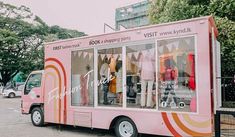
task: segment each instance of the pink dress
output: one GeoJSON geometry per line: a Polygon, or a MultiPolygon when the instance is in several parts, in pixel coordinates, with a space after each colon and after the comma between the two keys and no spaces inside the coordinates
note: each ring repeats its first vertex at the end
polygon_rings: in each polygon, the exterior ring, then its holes
{"type": "Polygon", "coordinates": [[[81,87],[81,105],[85,106],[89,104],[88,89],[87,83],[88,77],[88,75],[84,76],[85,75],[81,75],[80,79],[81,87]]]}

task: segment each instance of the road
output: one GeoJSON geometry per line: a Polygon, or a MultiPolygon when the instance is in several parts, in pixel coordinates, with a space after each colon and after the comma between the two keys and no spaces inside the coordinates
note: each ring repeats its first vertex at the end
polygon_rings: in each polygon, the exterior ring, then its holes
{"type": "Polygon", "coordinates": [[[104,130],[97,130],[99,129],[92,130],[88,128],[84,128],[78,127],[74,128],[73,126],[60,126],[52,124],[47,125],[44,127],[37,127],[33,126],[30,119],[30,115],[22,115],[20,111],[20,98],[3,98],[0,94],[0,137],[102,137],[115,137],[114,133],[110,131],[104,130]]]}
{"type": "MultiPolygon", "coordinates": [[[[60,126],[53,124],[49,124],[44,127],[37,127],[33,126],[30,119],[30,115],[22,115],[20,109],[20,98],[3,98],[0,94],[0,137],[115,137],[114,133],[112,131],[96,129],[91,130],[90,128],[86,128],[78,127],[74,128],[73,126],[60,126]]],[[[149,137],[151,136],[149,135],[143,135],[140,137],[149,137]]]]}
{"type": "MultiPolygon", "coordinates": [[[[91,130],[90,128],[86,128],[69,126],[61,126],[53,124],[48,124],[44,127],[37,127],[33,126],[30,119],[30,115],[22,115],[20,109],[20,98],[3,98],[0,94],[0,137],[115,137],[114,133],[111,131],[106,130],[96,129],[91,130]]],[[[234,136],[235,134],[235,118],[229,115],[222,115],[221,118],[221,122],[222,136],[225,137],[230,136],[234,136]]],[[[143,135],[140,137],[155,137],[157,136],[143,135]]]]}

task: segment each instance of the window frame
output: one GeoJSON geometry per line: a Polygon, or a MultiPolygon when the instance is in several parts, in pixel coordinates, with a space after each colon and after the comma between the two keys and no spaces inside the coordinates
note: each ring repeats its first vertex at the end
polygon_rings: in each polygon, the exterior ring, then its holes
{"type": "MultiPolygon", "coordinates": [[[[124,110],[148,112],[164,112],[169,113],[190,114],[199,114],[199,109],[198,102],[199,98],[198,85],[198,60],[197,45],[198,41],[197,40],[198,34],[191,34],[187,35],[173,36],[168,37],[154,38],[144,39],[127,42],[122,42],[118,43],[110,44],[97,45],[88,47],[81,47],[75,48],[70,51],[72,57],[72,51],[75,51],[87,49],[93,49],[94,51],[94,84],[94,89],[93,93],[94,103],[92,108],[92,106],[86,107],[88,106],[72,106],[71,104],[72,102],[70,94],[70,107],[73,108],[88,108],[99,109],[120,110],[124,110]],[[125,51],[121,51],[126,53],[126,48],[129,46],[139,45],[149,43],[151,42],[155,44],[155,51],[159,50],[158,49],[157,45],[158,41],[162,40],[180,38],[184,38],[186,37],[194,37],[194,41],[195,61],[195,75],[196,79],[195,80],[197,84],[196,85],[196,92],[197,102],[196,100],[197,107],[197,111],[195,112],[175,111],[171,111],[173,110],[167,111],[159,110],[158,94],[156,92],[156,108],[154,109],[149,109],[131,108],[126,106],[126,64],[126,55],[122,54],[123,68],[123,81],[125,79],[123,82],[123,107],[102,106],[98,106],[98,90],[97,86],[98,74],[98,66],[97,68],[98,60],[98,50],[105,49],[116,48],[121,47],[122,49],[125,47],[125,51]]],[[[158,68],[157,63],[158,65],[157,60],[156,61],[156,68],[158,68]]],[[[157,51],[155,55],[156,57],[156,59],[157,59],[157,51]]],[[[158,87],[157,81],[156,83],[156,87],[158,87]]],[[[71,61],[71,65],[69,66],[72,66],[72,58],[71,61]]],[[[72,88],[72,83],[70,85],[72,88]]],[[[72,78],[72,77],[73,76],[69,77],[72,78]]]]}
{"type": "MultiPolygon", "coordinates": [[[[73,53],[72,52],[76,51],[80,51],[92,49],[93,51],[93,55],[94,53],[93,58],[93,65],[95,61],[95,47],[78,47],[80,48],[75,48],[70,51],[71,56],[69,57],[71,57],[70,62],[70,73],[71,71],[70,79],[71,83],[70,81],[70,89],[71,93],[69,97],[70,99],[70,107],[73,108],[94,108],[95,104],[94,94],[95,89],[95,81],[94,81],[93,82],[93,86],[94,86],[93,90],[94,90],[92,93],[93,93],[93,105],[89,106],[85,106],[75,105],[72,104],[72,57],[73,53]]],[[[94,74],[93,81],[95,76],[95,73],[94,74]]],[[[93,69],[94,69],[95,72],[95,70],[95,65],[93,69]]]]}
{"type": "Polygon", "coordinates": [[[42,83],[42,78],[43,74],[41,73],[34,73],[30,74],[30,75],[27,80],[24,87],[24,95],[28,95],[31,91],[33,88],[36,88],[41,87],[42,83]],[[34,75],[40,75],[40,82],[39,86],[36,87],[33,87],[29,90],[27,90],[27,85],[32,77],[34,75]],[[28,92],[27,93],[27,91],[28,91],[28,92]]]}
{"type": "MultiPolygon", "coordinates": [[[[194,46],[195,68],[195,74],[196,90],[195,88],[196,96],[196,103],[197,109],[196,107],[196,112],[177,111],[175,111],[171,109],[170,111],[166,110],[159,110],[159,108],[158,93],[156,96],[156,108],[157,110],[155,111],[160,112],[174,113],[189,114],[199,114],[199,105],[198,101],[199,99],[198,82],[198,60],[197,43],[198,43],[197,40],[197,34],[193,34],[189,35],[186,35],[170,37],[159,38],[155,39],[156,51],[158,51],[158,41],[165,40],[177,39],[184,38],[193,37],[194,39],[194,46]]],[[[158,72],[158,66],[159,62],[158,58],[158,52],[156,52],[156,61],[158,61],[156,64],[157,74],[158,72]]],[[[156,87],[158,87],[158,82],[156,82],[156,87]]]]}
{"type": "Polygon", "coordinates": [[[124,59],[124,54],[123,56],[124,47],[126,46],[122,46],[119,42],[118,44],[109,45],[109,47],[107,47],[107,45],[98,46],[95,48],[96,54],[95,53],[96,57],[96,60],[94,65],[96,66],[96,70],[95,68],[94,70],[96,74],[95,75],[95,80],[94,80],[96,83],[95,88],[96,86],[96,90],[94,91],[95,95],[96,103],[95,107],[98,108],[125,108],[125,104],[127,104],[123,101],[122,107],[121,105],[121,107],[115,107],[107,105],[108,106],[100,106],[98,103],[98,98],[99,100],[98,93],[98,87],[97,82],[99,81],[98,78],[98,50],[109,49],[117,48],[121,48],[122,50],[122,58],[121,56],[122,60],[122,69],[123,69],[122,73],[122,77],[123,83],[122,82],[123,94],[123,100],[124,100],[125,99],[126,89],[125,91],[126,85],[126,80],[124,80],[124,74],[123,76],[125,69],[126,66],[123,64],[125,64],[124,59]]]}

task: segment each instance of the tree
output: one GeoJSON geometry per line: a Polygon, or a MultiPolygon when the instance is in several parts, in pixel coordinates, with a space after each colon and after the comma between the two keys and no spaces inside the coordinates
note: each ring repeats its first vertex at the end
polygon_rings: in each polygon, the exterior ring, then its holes
{"type": "Polygon", "coordinates": [[[209,15],[214,15],[215,19],[219,32],[218,40],[221,42],[221,50],[222,76],[228,76],[230,77],[234,75],[235,71],[235,0],[158,0],[152,2],[149,12],[149,16],[152,23],[154,24],[174,21],[187,19],[197,17],[209,15]]]}
{"type": "MultiPolygon", "coordinates": [[[[1,60],[0,65],[1,74],[2,78],[1,81],[5,84],[20,71],[26,72],[24,71],[28,70],[33,69],[40,59],[40,58],[37,51],[41,51],[39,50],[42,49],[42,45],[43,33],[37,31],[38,27],[35,27],[28,23],[20,20],[18,19],[14,19],[1,17],[0,20],[0,24],[1,28],[0,33],[0,56],[1,60]],[[32,64],[35,62],[31,60],[36,60],[35,64],[32,64]]],[[[42,65],[40,65],[41,69],[42,65]]]]}
{"type": "Polygon", "coordinates": [[[4,85],[16,75],[20,71],[27,75],[33,70],[43,69],[44,60],[44,56],[43,47],[42,43],[46,40],[46,42],[50,42],[55,40],[83,36],[85,35],[85,33],[74,30],[65,29],[58,26],[54,26],[50,27],[38,16],[34,16],[30,9],[24,6],[17,7],[7,4],[0,2],[0,9],[1,7],[0,14],[0,76],[1,74],[0,80],[4,85]]]}

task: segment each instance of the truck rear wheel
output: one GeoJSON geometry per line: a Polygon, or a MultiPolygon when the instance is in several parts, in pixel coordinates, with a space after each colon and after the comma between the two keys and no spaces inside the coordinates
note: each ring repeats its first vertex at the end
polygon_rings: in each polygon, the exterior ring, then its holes
{"type": "Polygon", "coordinates": [[[123,118],[118,119],[115,125],[115,133],[117,137],[137,137],[138,135],[138,131],[136,127],[136,126],[132,120],[126,117],[121,117],[123,118]]]}
{"type": "Polygon", "coordinates": [[[44,115],[40,107],[36,107],[35,109],[34,107],[31,113],[31,120],[34,126],[36,126],[40,127],[44,125],[44,115]]]}

